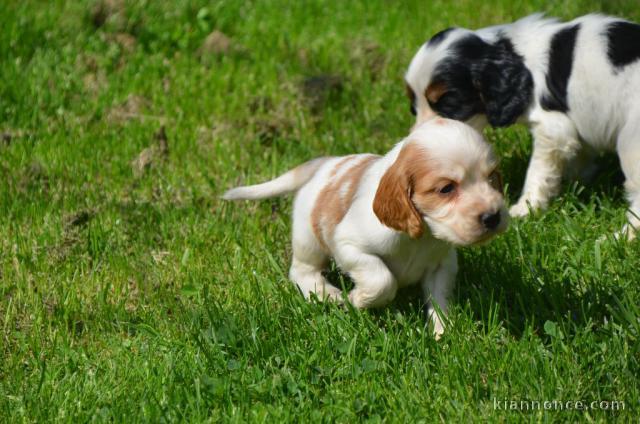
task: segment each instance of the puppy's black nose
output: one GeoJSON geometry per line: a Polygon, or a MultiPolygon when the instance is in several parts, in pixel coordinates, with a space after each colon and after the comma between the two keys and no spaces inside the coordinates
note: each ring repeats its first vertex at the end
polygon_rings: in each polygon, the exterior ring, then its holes
{"type": "Polygon", "coordinates": [[[485,213],[480,216],[480,219],[485,228],[490,230],[494,230],[500,224],[501,218],[500,211],[493,213],[485,213]]]}

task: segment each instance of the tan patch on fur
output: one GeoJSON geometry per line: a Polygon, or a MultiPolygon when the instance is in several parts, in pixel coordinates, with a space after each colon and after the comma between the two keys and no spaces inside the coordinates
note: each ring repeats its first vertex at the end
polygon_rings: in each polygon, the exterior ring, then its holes
{"type": "Polygon", "coordinates": [[[377,190],[373,205],[374,212],[383,224],[391,228],[408,233],[413,238],[419,238],[424,233],[424,225],[421,213],[417,210],[412,198],[416,189],[417,181],[421,185],[426,181],[434,178],[428,164],[429,161],[423,149],[410,142],[403,147],[394,163],[386,172],[382,178],[377,190]]]}
{"type": "Polygon", "coordinates": [[[336,177],[341,168],[359,156],[354,155],[346,157],[336,164],[330,175],[330,180],[317,197],[311,216],[312,228],[317,239],[325,250],[328,250],[326,239],[331,237],[336,227],[342,220],[351,206],[354,196],[364,173],[373,162],[380,157],[376,155],[366,155],[356,164],[347,169],[342,176],[336,177]],[[342,192],[344,185],[348,185],[346,192],[342,192]]]}
{"type": "Polygon", "coordinates": [[[447,89],[446,85],[441,82],[436,82],[438,83],[433,83],[428,86],[425,92],[425,96],[430,103],[436,103],[444,93],[446,93],[447,89]]]}
{"type": "Polygon", "coordinates": [[[348,155],[350,156],[346,156],[336,164],[330,174],[330,178],[334,178],[343,166],[357,157],[357,155],[348,155]]]}
{"type": "Polygon", "coordinates": [[[328,160],[331,158],[327,157],[320,157],[301,164],[292,169],[290,172],[293,173],[293,177],[296,182],[296,184],[302,181],[307,181],[310,177],[309,173],[313,174],[328,160]]]}
{"type": "Polygon", "coordinates": [[[418,238],[423,234],[424,228],[423,215],[437,214],[439,220],[456,211],[460,195],[458,182],[441,177],[447,173],[443,169],[444,165],[430,158],[424,149],[410,142],[401,151],[396,161],[387,171],[381,180],[374,202],[374,211],[382,223],[394,229],[408,233],[412,238],[418,238]],[[454,183],[456,187],[455,191],[447,194],[438,191],[449,183],[454,183]]]}

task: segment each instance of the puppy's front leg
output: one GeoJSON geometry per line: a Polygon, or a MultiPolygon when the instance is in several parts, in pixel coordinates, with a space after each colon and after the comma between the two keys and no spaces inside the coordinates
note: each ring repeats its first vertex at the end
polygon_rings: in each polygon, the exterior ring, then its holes
{"type": "Polygon", "coordinates": [[[625,238],[629,240],[635,239],[640,233],[640,144],[638,144],[640,131],[640,123],[636,120],[626,124],[619,135],[617,145],[618,154],[622,170],[626,178],[625,185],[630,203],[628,213],[628,223],[619,231],[615,235],[616,238],[625,238]]]}
{"type": "Polygon", "coordinates": [[[428,272],[423,276],[422,285],[423,292],[428,306],[428,316],[433,324],[434,334],[437,341],[444,332],[444,322],[448,309],[448,299],[455,285],[455,279],[458,268],[456,251],[452,248],[447,256],[435,270],[428,272]]]}
{"type": "Polygon", "coordinates": [[[565,164],[569,160],[573,158],[580,149],[580,144],[572,127],[572,123],[564,116],[557,117],[546,118],[544,126],[540,124],[533,127],[532,132],[534,139],[533,153],[528,168],[522,193],[517,203],[510,208],[510,216],[526,216],[529,212],[529,208],[534,210],[547,208],[550,199],[558,194],[565,164]]]}
{"type": "Polygon", "coordinates": [[[368,308],[384,306],[394,299],[397,289],[396,279],[383,261],[377,256],[361,252],[355,248],[351,247],[341,250],[340,258],[336,257],[339,266],[349,274],[354,281],[355,285],[354,289],[349,294],[349,300],[351,304],[358,308],[368,308]]]}

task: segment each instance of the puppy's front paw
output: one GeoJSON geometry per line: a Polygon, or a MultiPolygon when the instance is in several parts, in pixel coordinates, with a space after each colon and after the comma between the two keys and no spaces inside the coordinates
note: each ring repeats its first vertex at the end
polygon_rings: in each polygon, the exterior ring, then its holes
{"type": "Polygon", "coordinates": [[[320,293],[320,298],[324,301],[329,301],[339,303],[343,303],[344,300],[342,295],[342,291],[336,287],[330,284],[325,284],[322,288],[320,293]]]}
{"type": "Polygon", "coordinates": [[[430,306],[428,313],[429,318],[434,337],[437,342],[440,339],[444,333],[445,329],[445,326],[443,321],[435,310],[430,306]]]}
{"type": "Polygon", "coordinates": [[[509,212],[510,216],[513,217],[525,217],[529,215],[530,211],[528,204],[525,202],[519,202],[514,205],[510,207],[509,212]]]}
{"type": "Polygon", "coordinates": [[[444,333],[444,327],[440,324],[441,325],[436,325],[434,322],[434,327],[433,332],[434,338],[436,341],[440,340],[442,336],[444,333]]]}

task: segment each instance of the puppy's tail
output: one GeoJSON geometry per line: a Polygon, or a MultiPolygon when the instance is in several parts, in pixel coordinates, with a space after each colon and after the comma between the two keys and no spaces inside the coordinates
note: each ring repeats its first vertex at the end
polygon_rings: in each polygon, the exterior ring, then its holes
{"type": "Polygon", "coordinates": [[[304,163],[272,180],[264,183],[248,186],[237,187],[229,190],[222,195],[222,198],[226,200],[255,200],[279,196],[296,191],[309,181],[326,161],[330,159],[329,157],[322,157],[304,163]]]}

